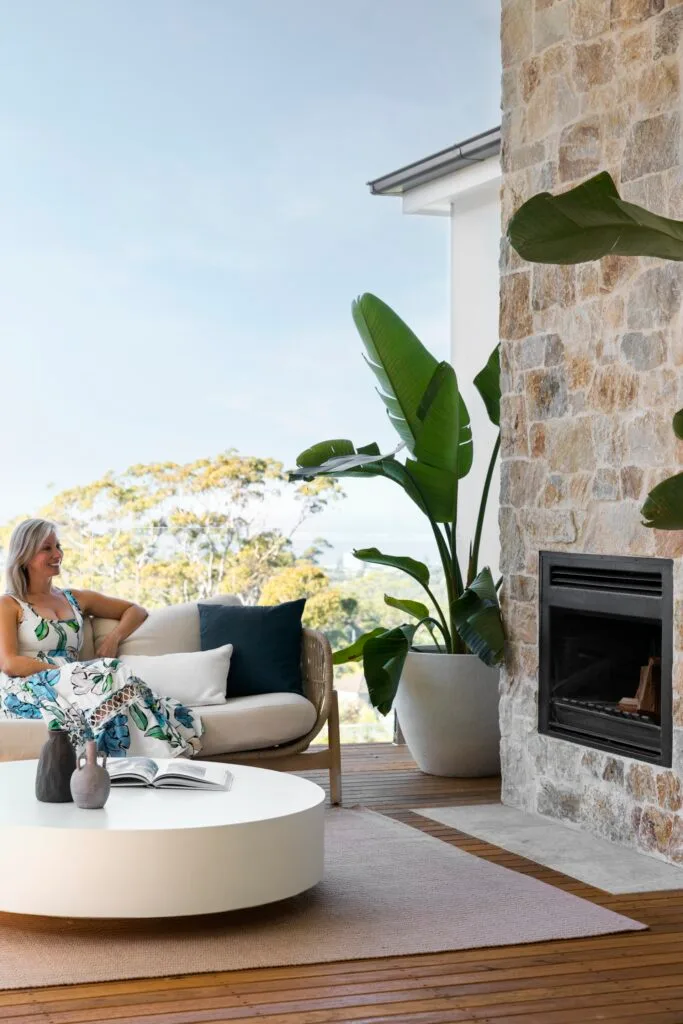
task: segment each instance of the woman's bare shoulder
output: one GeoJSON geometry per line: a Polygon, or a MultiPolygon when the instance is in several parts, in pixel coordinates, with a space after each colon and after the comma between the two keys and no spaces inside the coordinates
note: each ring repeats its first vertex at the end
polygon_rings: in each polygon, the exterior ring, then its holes
{"type": "Polygon", "coordinates": [[[17,599],[9,594],[0,595],[0,614],[6,616],[13,615],[18,622],[21,612],[21,607],[17,599]]]}

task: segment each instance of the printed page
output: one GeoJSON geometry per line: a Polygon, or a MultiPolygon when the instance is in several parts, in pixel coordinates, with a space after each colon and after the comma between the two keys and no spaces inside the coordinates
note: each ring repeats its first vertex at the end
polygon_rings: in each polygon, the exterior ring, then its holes
{"type": "Polygon", "coordinates": [[[182,783],[186,788],[217,788],[228,789],[233,776],[223,764],[199,764],[183,759],[176,759],[169,762],[168,766],[158,772],[155,784],[160,786],[172,782],[182,783]]]}
{"type": "Polygon", "coordinates": [[[121,784],[129,780],[137,780],[143,784],[151,785],[158,771],[158,764],[150,758],[138,756],[109,759],[106,767],[113,783],[121,784]]]}

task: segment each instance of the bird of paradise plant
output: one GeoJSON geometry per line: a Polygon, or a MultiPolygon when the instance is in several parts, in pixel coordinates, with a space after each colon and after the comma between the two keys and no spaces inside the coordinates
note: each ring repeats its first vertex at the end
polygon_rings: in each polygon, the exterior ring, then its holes
{"type": "MultiPolygon", "coordinates": [[[[289,479],[310,479],[317,476],[344,477],[383,477],[402,489],[428,519],[443,570],[447,597],[447,607],[442,607],[433,592],[428,565],[413,558],[382,553],[375,547],[353,550],[359,561],[397,568],[421,584],[430,604],[385,595],[385,603],[404,612],[414,620],[390,629],[379,627],[361,636],[351,645],[334,653],[335,664],[361,659],[371,701],[383,715],[391,711],[404,663],[419,628],[427,628],[441,653],[473,653],[488,665],[497,665],[503,656],[504,634],[497,592],[489,567],[478,569],[480,545],[489,490],[501,439],[498,433],[491,455],[466,569],[463,574],[456,549],[456,535],[460,484],[473,465],[473,443],[469,414],[458,388],[456,375],[451,363],[437,361],[400,317],[375,295],[365,293],[352,304],[352,316],[365,348],[365,358],[379,385],[378,392],[401,442],[392,452],[382,454],[376,442],[357,447],[347,438],[322,441],[301,453],[289,479]],[[405,448],[409,456],[403,462],[395,456],[405,448]]],[[[491,421],[499,427],[500,409],[499,352],[497,346],[474,382],[484,402],[491,421]]]]}

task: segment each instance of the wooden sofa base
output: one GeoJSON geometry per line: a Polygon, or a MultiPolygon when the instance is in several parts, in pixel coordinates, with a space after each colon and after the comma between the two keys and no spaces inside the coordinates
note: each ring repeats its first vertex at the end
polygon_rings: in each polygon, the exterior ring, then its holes
{"type": "Polygon", "coordinates": [[[341,752],[339,721],[338,696],[333,690],[328,719],[328,747],[310,748],[295,752],[285,746],[280,753],[275,749],[218,755],[206,758],[206,760],[227,763],[231,762],[276,770],[302,772],[328,768],[330,784],[330,803],[339,807],[342,803],[341,752]]]}

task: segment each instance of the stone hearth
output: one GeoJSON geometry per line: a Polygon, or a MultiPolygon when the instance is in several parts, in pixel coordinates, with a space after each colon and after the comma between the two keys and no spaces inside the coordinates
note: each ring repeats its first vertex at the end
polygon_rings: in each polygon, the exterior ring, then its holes
{"type": "MultiPolygon", "coordinates": [[[[682,469],[683,447],[671,430],[672,413],[683,406],[683,266],[656,260],[610,257],[574,268],[525,264],[504,241],[501,254],[502,448],[500,520],[505,614],[510,644],[501,683],[503,800],[507,804],[574,823],[600,836],[683,864],[683,599],[683,535],[648,531],[641,525],[640,506],[653,484],[682,469]],[[673,733],[671,769],[538,733],[538,566],[540,550],[673,558],[673,733]]],[[[683,4],[660,0],[503,0],[502,29],[503,83],[503,234],[511,213],[536,191],[564,191],[600,170],[609,170],[624,197],[665,215],[683,219],[683,184],[681,136],[681,44],[683,37],[683,4]]]]}

